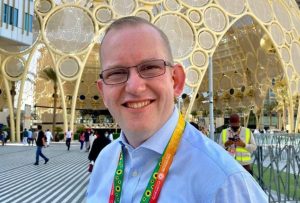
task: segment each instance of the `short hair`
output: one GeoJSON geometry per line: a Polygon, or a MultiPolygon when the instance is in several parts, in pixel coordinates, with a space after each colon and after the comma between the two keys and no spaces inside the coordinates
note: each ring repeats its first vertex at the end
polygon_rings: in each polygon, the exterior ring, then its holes
{"type": "Polygon", "coordinates": [[[38,125],[38,130],[41,130],[42,128],[42,126],[40,125],[38,125]]]}
{"type": "MultiPolygon", "coordinates": [[[[120,18],[114,21],[113,23],[108,26],[105,32],[103,39],[102,38],[102,43],[104,42],[106,37],[111,30],[116,30],[121,29],[127,26],[132,26],[132,27],[140,25],[147,25],[155,29],[159,34],[161,38],[165,45],[170,62],[173,63],[173,58],[171,48],[168,37],[166,35],[162,30],[150,22],[142,18],[135,16],[128,16],[126,17],[120,18]]],[[[100,59],[102,60],[101,54],[102,50],[102,46],[100,46],[100,59]]]]}
{"type": "Polygon", "coordinates": [[[194,126],[196,129],[200,130],[200,129],[197,123],[191,121],[190,124],[194,126]]]}

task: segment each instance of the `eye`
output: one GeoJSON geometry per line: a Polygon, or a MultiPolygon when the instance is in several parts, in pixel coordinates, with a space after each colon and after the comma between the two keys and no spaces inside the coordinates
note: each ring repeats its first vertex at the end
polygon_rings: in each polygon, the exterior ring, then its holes
{"type": "Polygon", "coordinates": [[[122,77],[127,76],[128,72],[126,69],[120,68],[119,69],[115,69],[107,70],[105,73],[105,78],[108,79],[116,79],[122,77]]]}
{"type": "Polygon", "coordinates": [[[161,69],[160,65],[156,64],[144,64],[140,66],[140,71],[143,72],[154,71],[159,70],[161,69]]]}

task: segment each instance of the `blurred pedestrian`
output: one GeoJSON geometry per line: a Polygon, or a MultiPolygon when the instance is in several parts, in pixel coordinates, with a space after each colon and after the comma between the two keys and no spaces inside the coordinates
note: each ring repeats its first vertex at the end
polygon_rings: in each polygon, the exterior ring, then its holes
{"type": "Polygon", "coordinates": [[[4,146],[4,134],[2,130],[0,130],[0,141],[2,142],[2,146],[4,146]]]}
{"type": "Polygon", "coordinates": [[[199,128],[199,125],[196,123],[191,121],[190,124],[196,128],[197,130],[201,130],[199,128]]]}
{"type": "Polygon", "coordinates": [[[89,136],[90,138],[91,130],[90,129],[86,129],[84,136],[85,136],[85,144],[86,152],[88,152],[90,147],[89,136]]]}
{"type": "Polygon", "coordinates": [[[89,152],[91,150],[94,140],[95,140],[96,136],[93,130],[92,129],[89,137],[89,152]]]}
{"type": "Polygon", "coordinates": [[[111,140],[106,137],[105,136],[98,133],[97,132],[96,137],[92,145],[88,158],[90,161],[89,167],[88,170],[90,172],[92,172],[93,166],[99,154],[103,148],[111,142],[111,140]]]}
{"type": "Polygon", "coordinates": [[[2,145],[4,146],[6,143],[8,138],[8,134],[6,130],[5,129],[2,131],[3,137],[2,145]]]}
{"type": "Polygon", "coordinates": [[[48,128],[45,133],[47,140],[47,147],[51,146],[50,145],[51,139],[53,139],[53,137],[51,132],[48,128]]]}
{"type": "Polygon", "coordinates": [[[46,164],[49,160],[50,159],[46,157],[42,152],[42,148],[45,147],[46,142],[45,141],[46,138],[41,125],[38,125],[38,136],[36,142],[37,147],[36,154],[36,163],[35,161],[34,165],[39,165],[39,156],[40,156],[45,160],[44,164],[46,164]]]}
{"type": "Polygon", "coordinates": [[[230,128],[229,126],[226,130],[225,128],[220,135],[219,144],[225,148],[245,169],[251,174],[253,174],[252,169],[251,163],[252,163],[251,157],[251,153],[256,150],[257,145],[256,145],[254,137],[250,129],[245,127],[240,126],[240,118],[238,114],[232,114],[229,119],[230,123],[230,128]]]}
{"type": "Polygon", "coordinates": [[[28,132],[26,127],[23,132],[23,145],[26,145],[28,142],[28,132]]]}
{"type": "Polygon", "coordinates": [[[79,138],[80,146],[80,150],[84,149],[83,148],[84,141],[85,139],[85,135],[84,137],[85,132],[83,130],[80,134],[79,138]]]}
{"type": "Polygon", "coordinates": [[[32,147],[35,141],[35,144],[38,136],[38,130],[36,129],[34,129],[33,136],[32,147]]]}
{"type": "Polygon", "coordinates": [[[31,142],[33,146],[33,134],[32,129],[29,129],[28,132],[28,137],[27,141],[29,146],[30,146],[31,142]]]}
{"type": "Polygon", "coordinates": [[[73,134],[70,128],[69,127],[67,132],[65,132],[65,136],[67,149],[69,152],[71,142],[72,134],[73,134]]]}

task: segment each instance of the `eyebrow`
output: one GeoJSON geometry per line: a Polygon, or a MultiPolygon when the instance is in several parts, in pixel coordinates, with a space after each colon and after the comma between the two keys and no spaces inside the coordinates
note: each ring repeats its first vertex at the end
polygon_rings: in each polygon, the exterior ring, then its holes
{"type": "MultiPolygon", "coordinates": [[[[166,61],[164,59],[152,58],[146,58],[148,59],[144,59],[142,60],[138,63],[134,65],[124,65],[118,64],[106,66],[108,67],[104,70],[106,70],[116,68],[126,68],[138,65],[142,63],[143,63],[155,60],[162,60],[166,61]]],[[[101,66],[101,70],[103,71],[103,69],[101,66]]]]}

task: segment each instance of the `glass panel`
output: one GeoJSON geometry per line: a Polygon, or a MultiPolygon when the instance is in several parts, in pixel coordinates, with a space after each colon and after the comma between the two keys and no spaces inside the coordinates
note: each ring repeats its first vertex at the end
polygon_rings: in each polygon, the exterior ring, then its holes
{"type": "Polygon", "coordinates": [[[13,25],[16,27],[18,27],[18,9],[14,8],[14,21],[13,25]]]}
{"type": "Polygon", "coordinates": [[[5,4],[4,5],[4,11],[3,22],[8,23],[9,13],[9,6],[5,4]]]}
{"type": "Polygon", "coordinates": [[[25,13],[25,30],[28,31],[29,27],[29,14],[27,13],[25,13]]]}
{"type": "Polygon", "coordinates": [[[29,32],[32,32],[32,24],[33,16],[31,15],[29,15],[29,32]]]}

